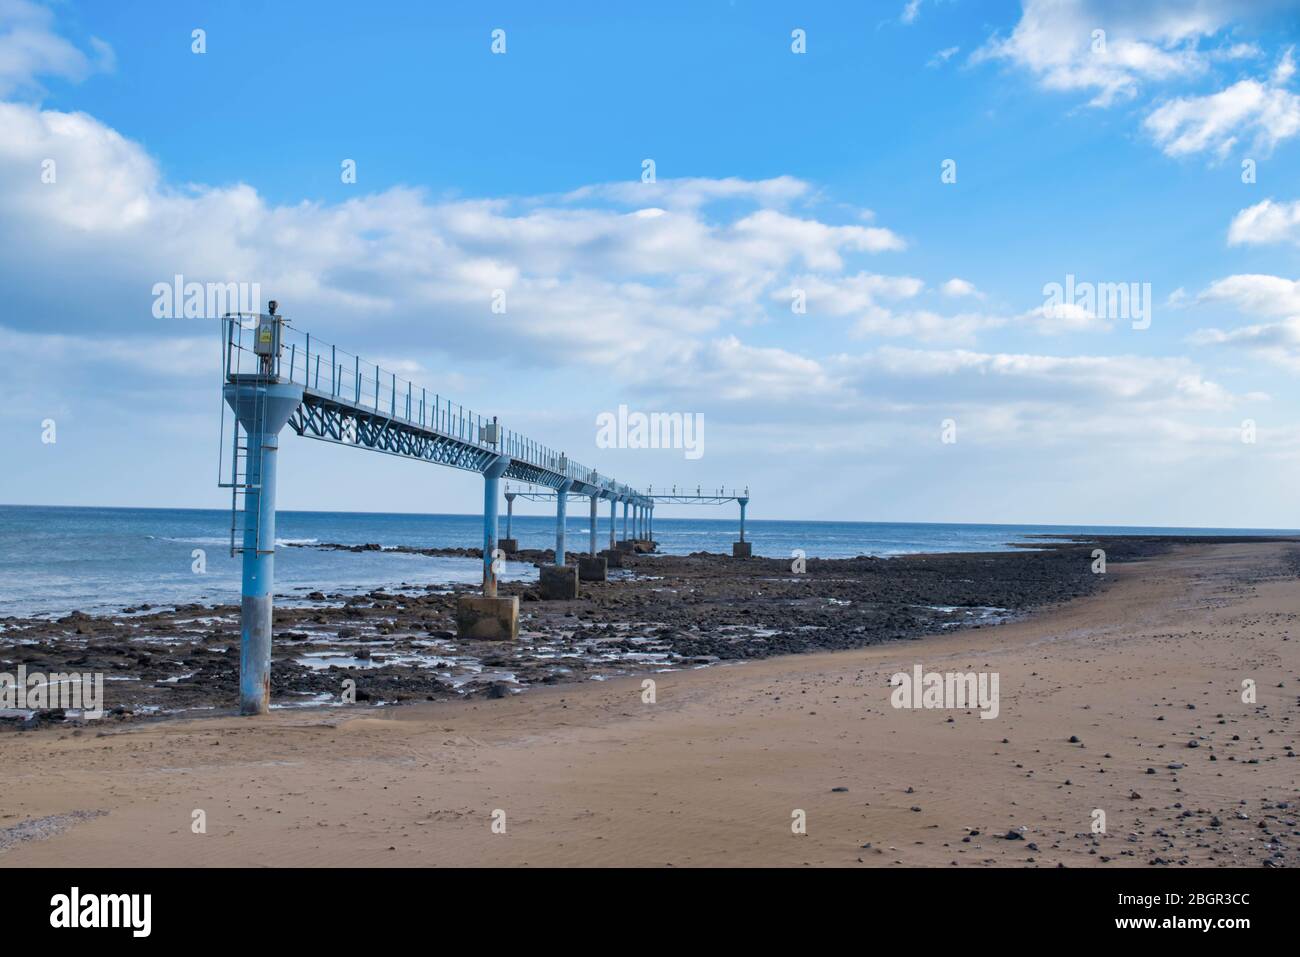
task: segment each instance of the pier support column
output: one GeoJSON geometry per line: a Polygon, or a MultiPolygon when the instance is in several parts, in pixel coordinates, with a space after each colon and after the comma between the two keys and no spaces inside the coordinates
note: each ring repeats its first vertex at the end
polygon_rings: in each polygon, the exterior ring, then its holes
{"type": "Polygon", "coordinates": [[[752,543],[746,542],[744,535],[744,526],[746,509],[749,499],[746,497],[741,497],[737,499],[740,507],[740,519],[739,540],[733,544],[733,557],[738,558],[747,558],[752,557],[752,543]]]}
{"type": "Polygon", "coordinates": [[[617,550],[616,539],[616,511],[618,499],[613,493],[605,492],[610,502],[609,525],[609,548],[599,553],[601,557],[605,559],[607,569],[622,567],[622,552],[617,550]]]}
{"type": "Polygon", "coordinates": [[[539,571],[539,587],[542,599],[552,600],[576,598],[578,593],[578,567],[566,565],[566,538],[567,496],[574,483],[573,479],[565,479],[557,489],[557,514],[555,560],[554,565],[542,565],[539,571]]]}
{"type": "MultiPolygon", "coordinates": [[[[459,636],[465,638],[495,640],[513,640],[517,638],[518,622],[518,596],[498,597],[497,565],[498,537],[499,481],[512,460],[507,456],[499,456],[483,471],[484,483],[484,531],[482,549],[483,597],[461,596],[457,599],[455,617],[459,636]]],[[[507,495],[508,502],[512,501],[513,493],[507,495]]]]}
{"type": "Polygon", "coordinates": [[[245,376],[225,385],[223,392],[247,438],[243,516],[240,679],[240,713],[246,715],[268,713],[270,696],[274,561],[276,533],[276,480],[278,434],[302,401],[303,388],[270,376],[245,376]]]}
{"type": "MultiPolygon", "coordinates": [[[[511,460],[505,456],[500,456],[484,470],[484,531],[482,560],[483,568],[483,595],[487,598],[497,598],[497,568],[494,558],[494,553],[498,548],[498,518],[499,480],[509,466],[511,460]]],[[[512,509],[512,494],[508,499],[508,510],[512,509]]]]}
{"type": "Polygon", "coordinates": [[[498,547],[507,554],[518,552],[518,543],[512,533],[512,525],[513,503],[518,493],[508,491],[504,494],[507,501],[507,524],[505,537],[498,540],[498,547]]]}
{"type": "Polygon", "coordinates": [[[555,549],[555,565],[562,566],[566,564],[566,531],[567,509],[567,494],[574,484],[572,479],[566,479],[557,490],[556,544],[555,549]]]}
{"type": "Polygon", "coordinates": [[[577,564],[580,581],[605,581],[607,577],[607,559],[597,555],[597,531],[598,517],[597,513],[599,494],[590,495],[590,518],[589,555],[578,557],[577,564]]]}
{"type": "Polygon", "coordinates": [[[623,506],[622,533],[622,538],[616,543],[615,548],[621,553],[631,553],[635,550],[629,534],[629,514],[631,507],[631,500],[629,496],[624,495],[619,498],[623,506]]]}
{"type": "Polygon", "coordinates": [[[654,506],[652,501],[647,512],[647,540],[653,543],[654,541],[653,524],[653,514],[654,506]]]}

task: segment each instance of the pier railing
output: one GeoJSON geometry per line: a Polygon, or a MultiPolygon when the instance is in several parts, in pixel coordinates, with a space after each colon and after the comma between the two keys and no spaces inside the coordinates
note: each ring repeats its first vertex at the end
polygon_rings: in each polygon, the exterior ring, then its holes
{"type": "MultiPolygon", "coordinates": [[[[521,433],[500,426],[496,419],[474,411],[437,392],[433,392],[375,363],[281,322],[281,354],[273,359],[273,374],[285,381],[304,386],[304,391],[412,427],[417,427],[580,482],[634,495],[640,493],[521,433]]],[[[246,326],[255,316],[233,314],[225,317],[226,341],[224,364],[225,379],[257,372],[260,358],[253,350],[253,329],[246,326]]]]}

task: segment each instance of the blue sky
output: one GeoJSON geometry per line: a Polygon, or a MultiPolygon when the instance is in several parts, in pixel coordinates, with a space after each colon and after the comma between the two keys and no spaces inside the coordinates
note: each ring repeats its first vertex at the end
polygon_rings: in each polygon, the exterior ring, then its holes
{"type": "MultiPolygon", "coordinates": [[[[1300,527],[1292,477],[1300,452],[1294,375],[1300,363],[1300,83],[1295,76],[1296,2],[979,2],[582,4],[69,3],[0,0],[0,284],[0,339],[10,356],[0,437],[14,458],[0,479],[0,502],[218,506],[219,355],[214,321],[154,319],[152,286],[180,272],[187,280],[256,282],[312,335],[372,358],[632,484],[751,484],[754,517],[1300,527]],[[618,407],[703,414],[706,452],[596,448],[595,416],[618,407]],[[1081,282],[1151,284],[1150,326],[1081,306],[1044,314],[1044,286],[1073,275],[1081,282]],[[490,312],[495,289],[506,290],[507,314],[490,312]],[[41,443],[44,420],[57,422],[57,443],[41,443]],[[642,160],[654,159],[657,183],[642,183],[642,160]],[[494,29],[505,30],[506,53],[490,51],[494,29]],[[356,161],[356,183],[339,177],[345,159],[356,161]],[[206,53],[193,53],[193,30],[205,30],[206,53]],[[955,161],[956,182],[941,181],[943,161],[955,161]]],[[[482,493],[475,476],[285,437],[280,498],[282,507],[473,512],[482,493]]]]}

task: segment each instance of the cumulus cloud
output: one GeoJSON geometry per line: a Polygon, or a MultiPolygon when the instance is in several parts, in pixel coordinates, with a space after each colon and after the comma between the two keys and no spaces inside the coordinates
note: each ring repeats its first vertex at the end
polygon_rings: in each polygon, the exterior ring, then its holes
{"type": "Polygon", "coordinates": [[[698,407],[703,403],[752,403],[760,400],[764,403],[806,403],[835,396],[840,388],[819,360],[777,347],[759,347],[745,344],[733,335],[721,338],[693,343],[678,352],[673,363],[673,370],[662,376],[656,375],[652,388],[667,389],[698,407]]]}
{"type": "Polygon", "coordinates": [[[982,295],[973,283],[960,278],[954,277],[943,283],[940,290],[947,296],[956,298],[970,296],[982,299],[982,295]]]}
{"type": "Polygon", "coordinates": [[[1244,79],[1221,91],[1207,95],[1176,98],[1161,105],[1145,119],[1145,128],[1166,154],[1174,157],[1207,151],[1222,159],[1247,136],[1249,147],[1266,155],[1280,142],[1300,133],[1300,97],[1286,88],[1295,71],[1292,51],[1288,50],[1281,63],[1268,80],[1244,79]]]}
{"type": "Polygon", "coordinates": [[[1300,245],[1300,200],[1289,202],[1274,202],[1271,198],[1242,210],[1234,218],[1228,230],[1228,241],[1230,245],[1255,245],[1287,242],[1300,245]]]}
{"type": "MultiPolygon", "coordinates": [[[[1135,98],[1147,87],[1213,79],[1215,66],[1254,59],[1264,55],[1258,45],[1235,38],[1235,28],[1242,22],[1286,3],[1264,2],[1248,7],[1222,0],[1152,0],[1139,4],[1115,0],[1025,0],[1020,20],[1008,36],[994,36],[970,56],[970,63],[1001,61],[1032,72],[1046,89],[1090,94],[1089,105],[1100,108],[1135,98]]],[[[1217,92],[1171,97],[1147,113],[1142,126],[1165,154],[1176,157],[1207,151],[1220,158],[1244,141],[1263,154],[1300,131],[1300,100],[1287,87],[1295,71],[1290,50],[1285,52],[1270,77],[1242,79],[1217,92]]]]}
{"type": "Polygon", "coordinates": [[[1066,302],[1060,302],[1033,309],[1019,317],[1021,321],[1029,325],[1042,334],[1071,333],[1109,331],[1115,325],[1115,320],[1097,313],[1095,309],[1089,309],[1080,303],[1066,302]]]}
{"type": "MultiPolygon", "coordinates": [[[[856,337],[910,338],[929,343],[970,344],[982,333],[1000,328],[1027,328],[1044,335],[1105,332],[1114,327],[1116,321],[1080,304],[1062,302],[1038,307],[1019,314],[1002,314],[967,310],[952,315],[910,305],[925,289],[925,282],[915,277],[862,273],[840,276],[802,275],[772,293],[772,299],[791,305],[802,302],[809,316],[853,317],[850,334],[856,337]]],[[[941,284],[938,291],[947,298],[986,298],[972,282],[954,277],[941,284]]]]}
{"type": "MultiPolygon", "coordinates": [[[[815,187],[790,175],[757,180],[701,177],[595,184],[557,195],[443,200],[406,186],[338,202],[273,203],[248,184],[170,184],[146,149],[89,115],[0,102],[0,240],[5,248],[0,278],[15,294],[0,328],[0,345],[49,365],[115,364],[140,372],[159,370],[172,382],[208,367],[208,347],[194,326],[151,318],[152,285],[180,273],[192,281],[254,281],[312,334],[354,348],[373,342],[401,373],[419,377],[445,363],[427,362],[429,354],[496,360],[600,370],[601,380],[633,393],[674,397],[676,408],[710,409],[765,430],[789,423],[800,443],[844,438],[844,424],[878,420],[928,424],[939,410],[955,408],[1011,443],[1040,430],[1152,429],[1157,421],[1174,438],[1196,436],[1198,417],[1240,401],[1184,359],[1039,355],[958,349],[986,332],[1044,319],[962,309],[951,316],[925,307],[926,282],[919,277],[864,269],[908,247],[908,237],[859,209],[842,222],[821,213],[815,187]],[[789,348],[741,341],[733,329],[759,320],[790,321],[789,298],[796,287],[806,291],[809,313],[842,320],[851,336],[887,339],[892,345],[849,340],[862,354],[813,356],[789,348]],[[45,184],[39,175],[45,158],[57,163],[57,181],[45,184]],[[490,311],[496,290],[505,293],[505,314],[490,311]],[[824,427],[809,428],[808,415],[824,412],[824,427]]],[[[953,299],[981,298],[975,283],[953,276],[931,292],[953,299]]],[[[1092,316],[1069,314],[1038,331],[1091,330],[1092,316]]]]}
{"type": "Polygon", "coordinates": [[[1197,43],[1219,32],[1233,17],[1233,6],[1220,0],[1150,0],[1139,5],[1118,0],[1025,0],[1020,20],[1008,37],[994,37],[972,54],[972,62],[1005,61],[1033,72],[1048,90],[1092,92],[1092,106],[1106,106],[1119,99],[1135,97],[1142,81],[1162,81],[1195,75],[1204,69],[1208,59],[1197,43]]]}
{"type": "MultiPolygon", "coordinates": [[[[1006,317],[975,312],[964,312],[951,315],[907,305],[925,290],[925,283],[917,277],[860,273],[841,276],[803,275],[795,277],[790,284],[772,292],[772,299],[789,304],[802,302],[808,315],[854,319],[848,331],[854,337],[914,338],[920,341],[959,344],[974,342],[979,333],[1008,325],[1012,320],[1006,317]]],[[[955,278],[942,283],[939,290],[948,297],[984,297],[971,282],[955,278]]]]}
{"type": "Polygon", "coordinates": [[[1215,281],[1198,296],[1199,301],[1220,302],[1226,303],[1244,313],[1278,316],[1300,315],[1300,281],[1264,274],[1238,274],[1215,281]]]}
{"type": "MultiPolygon", "coordinates": [[[[180,273],[193,282],[253,282],[319,335],[345,336],[358,322],[387,330],[397,344],[427,344],[455,354],[480,351],[483,331],[491,327],[502,350],[521,361],[632,361],[638,356],[661,355],[681,338],[712,332],[727,323],[762,319],[773,291],[802,269],[834,276],[855,258],[904,249],[907,241],[886,226],[828,222],[788,205],[812,194],[807,184],[788,176],[758,181],[729,179],[597,186],[558,197],[435,201],[420,189],[396,188],[338,203],[271,204],[248,184],[173,186],[144,148],[88,115],[0,102],[0,238],[12,252],[0,266],[32,300],[62,301],[55,331],[78,332],[150,320],[151,287],[180,273]],[[490,307],[496,290],[505,293],[506,313],[493,314],[490,307]],[[42,163],[54,162],[55,182],[42,181],[42,163]]],[[[34,313],[14,310],[10,323],[35,322],[34,313]]]]}
{"type": "Polygon", "coordinates": [[[802,298],[808,314],[841,317],[858,314],[876,306],[883,300],[900,300],[913,298],[924,289],[923,281],[914,277],[885,275],[863,272],[852,275],[836,276],[814,275],[801,275],[793,277],[788,285],[773,292],[773,299],[790,303],[802,298]]]}

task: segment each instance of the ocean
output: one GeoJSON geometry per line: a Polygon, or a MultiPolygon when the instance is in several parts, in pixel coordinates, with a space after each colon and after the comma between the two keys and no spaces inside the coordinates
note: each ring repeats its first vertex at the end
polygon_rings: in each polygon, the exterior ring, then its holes
{"type": "MultiPolygon", "coordinates": [[[[129,606],[186,603],[239,603],[240,559],[229,554],[230,513],[226,510],[0,506],[0,616],[61,616],[75,610],[91,613],[118,612],[129,606]],[[196,550],[202,553],[204,571],[196,571],[196,550]]],[[[1117,534],[1297,534],[1289,530],[779,521],[748,520],[745,529],[756,555],[789,558],[797,548],[810,557],[893,556],[920,552],[999,551],[1030,535],[1117,534]]],[[[357,553],[281,546],[276,555],[277,597],[291,602],[313,591],[361,592],[380,587],[480,582],[481,572],[477,559],[369,552],[357,553]]],[[[482,533],[480,516],[281,511],[276,518],[279,545],[320,543],[402,545],[429,548],[478,547],[482,533]]],[[[739,525],[735,518],[655,518],[654,531],[662,552],[677,554],[705,551],[729,553],[739,525]]],[[[512,529],[522,548],[554,547],[554,517],[516,514],[512,529]]],[[[570,515],[567,530],[569,550],[584,552],[588,544],[588,516],[570,515]]],[[[536,579],[537,570],[528,564],[508,562],[503,579],[536,579]]],[[[607,513],[604,509],[598,527],[599,548],[608,544],[607,513]]]]}

